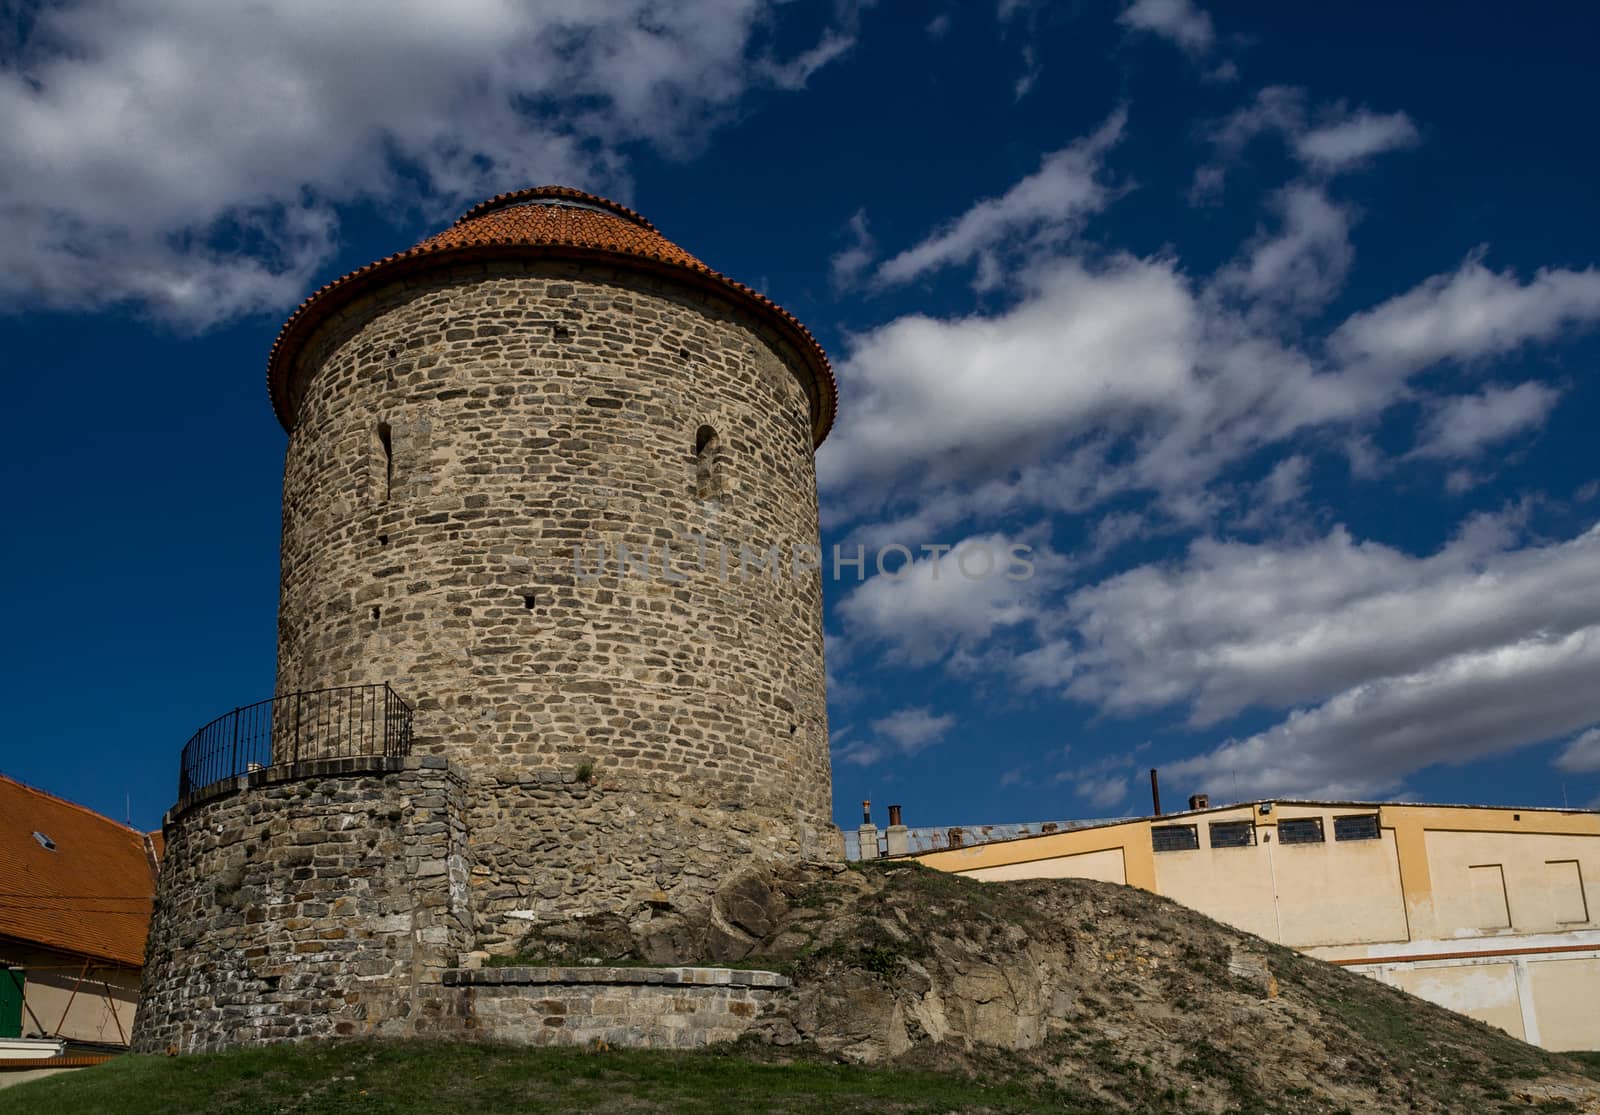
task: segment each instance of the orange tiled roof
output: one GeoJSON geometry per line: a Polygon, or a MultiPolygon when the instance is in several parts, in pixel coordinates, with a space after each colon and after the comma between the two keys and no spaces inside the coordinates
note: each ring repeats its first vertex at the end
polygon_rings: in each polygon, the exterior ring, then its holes
{"type": "Polygon", "coordinates": [[[452,226],[405,251],[392,255],[344,276],[312,293],[284,324],[268,360],[268,385],[274,409],[285,429],[293,429],[294,415],[287,388],[294,356],[320,323],[365,291],[385,282],[441,263],[464,259],[509,258],[600,258],[637,269],[664,272],[714,289],[751,308],[792,343],[808,366],[813,380],[812,417],[814,444],[820,444],[831,427],[837,407],[837,388],[826,354],[802,323],[764,296],[712,269],[664,237],[637,212],[609,200],[566,187],[543,186],[500,195],[473,207],[452,226]]]}
{"type": "Polygon", "coordinates": [[[156,875],[143,834],[85,808],[0,775],[0,935],[58,950],[135,967],[142,966],[156,875]],[[34,838],[36,831],[55,843],[51,851],[34,838]]]}

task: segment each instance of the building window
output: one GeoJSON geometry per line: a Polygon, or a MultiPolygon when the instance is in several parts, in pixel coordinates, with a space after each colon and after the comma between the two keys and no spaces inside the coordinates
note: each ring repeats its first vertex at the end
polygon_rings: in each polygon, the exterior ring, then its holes
{"type": "Polygon", "coordinates": [[[1186,850],[1194,850],[1199,848],[1197,825],[1153,825],[1151,830],[1153,851],[1160,852],[1186,850]]]}
{"type": "Polygon", "coordinates": [[[1209,825],[1209,839],[1212,848],[1250,847],[1256,844],[1254,822],[1247,821],[1215,822],[1209,825]]]}
{"type": "Polygon", "coordinates": [[[697,498],[704,500],[720,498],[724,494],[723,455],[720,440],[715,429],[708,425],[702,425],[697,432],[695,444],[695,483],[697,498]]]}
{"type": "Polygon", "coordinates": [[[374,499],[381,504],[389,501],[392,486],[394,468],[392,430],[388,423],[380,421],[375,430],[373,453],[373,487],[374,499]]]}
{"type": "Polygon", "coordinates": [[[1381,833],[1378,814],[1338,816],[1334,818],[1334,833],[1336,841],[1368,840],[1380,838],[1381,833]]]}
{"type": "Polygon", "coordinates": [[[1278,837],[1281,844],[1299,844],[1322,843],[1325,839],[1321,817],[1282,819],[1278,822],[1278,837]]]}

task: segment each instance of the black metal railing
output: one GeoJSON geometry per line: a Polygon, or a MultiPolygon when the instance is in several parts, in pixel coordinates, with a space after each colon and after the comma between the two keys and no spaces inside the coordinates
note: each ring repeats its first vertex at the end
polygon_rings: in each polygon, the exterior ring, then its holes
{"type": "Polygon", "coordinates": [[[238,708],[203,726],[187,743],[181,753],[179,799],[210,784],[270,766],[308,760],[371,755],[404,756],[410,753],[412,738],[412,709],[386,683],[290,693],[238,708]]]}

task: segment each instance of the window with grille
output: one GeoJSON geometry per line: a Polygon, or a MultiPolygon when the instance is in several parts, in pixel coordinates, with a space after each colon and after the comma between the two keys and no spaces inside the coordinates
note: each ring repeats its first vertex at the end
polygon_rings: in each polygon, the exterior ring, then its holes
{"type": "Polygon", "coordinates": [[[1233,822],[1215,822],[1210,824],[1209,833],[1211,848],[1249,847],[1255,844],[1255,827],[1253,821],[1237,821],[1233,822]]]}
{"type": "Polygon", "coordinates": [[[1199,849],[1197,825],[1165,825],[1151,828],[1153,850],[1157,852],[1199,849]]]}
{"type": "Polygon", "coordinates": [[[1373,814],[1339,816],[1334,818],[1335,841],[1380,839],[1381,834],[1378,814],[1373,814]]]}
{"type": "Polygon", "coordinates": [[[1325,838],[1321,817],[1281,819],[1278,823],[1278,839],[1281,844],[1304,844],[1324,842],[1325,838]]]}

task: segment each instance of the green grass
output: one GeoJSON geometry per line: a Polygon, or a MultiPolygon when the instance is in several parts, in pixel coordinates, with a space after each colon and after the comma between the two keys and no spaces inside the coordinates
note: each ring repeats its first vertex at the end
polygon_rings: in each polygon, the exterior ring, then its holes
{"type": "Polygon", "coordinates": [[[788,1113],[795,1115],[839,1115],[850,1112],[893,1112],[915,1115],[961,1112],[1087,1114],[1096,1110],[1049,1086],[998,1080],[989,1083],[953,1073],[854,1066],[809,1057],[784,1063],[749,1059],[731,1051],[681,1052],[625,1050],[532,1049],[490,1044],[338,1041],[178,1057],[128,1055],[102,1066],[13,1087],[5,1092],[5,1108],[37,1115],[165,1115],[176,1112],[228,1115],[437,1115],[442,1111],[482,1114],[559,1112],[788,1113]]]}

